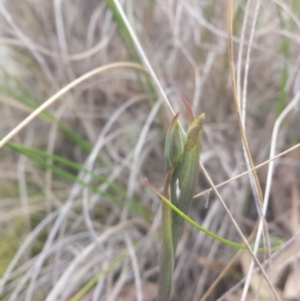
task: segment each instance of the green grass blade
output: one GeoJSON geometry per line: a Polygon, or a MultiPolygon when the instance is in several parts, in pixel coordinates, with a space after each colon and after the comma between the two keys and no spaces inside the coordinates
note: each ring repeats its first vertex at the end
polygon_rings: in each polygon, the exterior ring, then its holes
{"type": "MultiPolygon", "coordinates": [[[[107,5],[111,12],[114,20],[120,33],[123,42],[128,52],[129,56],[130,59],[134,61],[142,64],[141,60],[137,51],[134,44],[130,34],[120,13],[113,0],[105,0],[107,5]]],[[[142,78],[140,73],[138,71],[136,74],[142,89],[144,91],[151,93],[151,95],[156,95],[156,90],[149,75],[144,73],[142,78]],[[143,77],[144,79],[145,78],[146,83],[144,84],[143,77]]]]}
{"type": "MultiPolygon", "coordinates": [[[[9,83],[5,86],[0,84],[0,91],[4,92],[8,96],[24,105],[32,111],[39,107],[40,104],[38,102],[21,84],[19,84],[17,80],[13,78],[8,79],[13,80],[14,84],[20,89],[21,95],[14,89],[9,87],[9,83]]],[[[59,129],[65,134],[82,149],[85,153],[89,153],[92,149],[91,145],[84,139],[66,125],[58,120],[57,120],[49,111],[45,110],[40,114],[43,119],[52,124],[56,124],[59,129]]],[[[97,158],[99,162],[103,164],[105,160],[99,156],[97,158]]],[[[9,76],[5,73],[6,77],[9,76]]]]}
{"type": "MultiPolygon", "coordinates": [[[[63,169],[56,166],[48,163],[43,159],[38,156],[50,158],[55,162],[55,161],[63,164],[74,169],[76,171],[82,171],[91,175],[95,179],[99,180],[100,182],[108,184],[112,189],[123,196],[123,198],[126,198],[126,192],[119,187],[119,186],[108,181],[105,178],[95,174],[95,173],[84,168],[80,165],[76,163],[56,155],[50,154],[40,150],[25,147],[9,142],[7,146],[22,154],[26,156],[33,161],[34,161],[43,167],[51,169],[55,173],[64,178],[77,183],[85,187],[98,194],[111,200],[120,206],[124,206],[125,202],[116,197],[112,194],[101,190],[97,187],[88,183],[85,183],[72,173],[68,172],[63,169]]],[[[139,204],[137,200],[131,198],[129,208],[131,212],[137,214],[145,219],[149,219],[149,214],[145,208],[139,204]]]]}
{"type": "Polygon", "coordinates": [[[104,276],[105,274],[109,272],[111,268],[112,268],[123,261],[128,255],[128,251],[125,251],[121,254],[110,263],[107,267],[103,269],[97,274],[79,290],[70,300],[71,301],[80,301],[97,283],[100,277],[104,276]]]}

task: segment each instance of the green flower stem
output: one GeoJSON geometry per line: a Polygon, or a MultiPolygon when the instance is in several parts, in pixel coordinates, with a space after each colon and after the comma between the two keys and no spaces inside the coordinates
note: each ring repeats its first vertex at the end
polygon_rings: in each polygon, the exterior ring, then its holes
{"type": "MultiPolygon", "coordinates": [[[[174,267],[174,253],[172,239],[172,210],[167,204],[163,203],[162,206],[162,246],[160,262],[160,271],[158,293],[157,301],[165,301],[170,299],[172,291],[172,279],[174,267]]],[[[166,177],[164,188],[164,194],[168,199],[169,195],[169,186],[172,169],[170,169],[166,177]]]]}

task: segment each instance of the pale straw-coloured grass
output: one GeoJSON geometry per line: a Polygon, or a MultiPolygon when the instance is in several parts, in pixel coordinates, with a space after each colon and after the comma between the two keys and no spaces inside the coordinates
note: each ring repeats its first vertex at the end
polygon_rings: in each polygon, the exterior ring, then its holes
{"type": "MultiPolygon", "coordinates": [[[[288,230],[289,217],[299,202],[289,190],[299,191],[299,134],[298,109],[300,82],[299,65],[299,7],[277,0],[266,3],[260,0],[236,1],[150,1],[116,0],[76,2],[55,0],[38,3],[30,1],[0,1],[1,25],[0,42],[4,49],[1,69],[0,100],[1,104],[0,129],[2,139],[0,143],[0,224],[1,228],[0,243],[8,246],[8,252],[0,251],[0,260],[5,269],[0,280],[0,295],[5,300],[55,300],[59,296],[64,300],[118,300],[128,293],[136,300],[156,300],[145,288],[158,283],[160,220],[160,202],[143,180],[146,176],[157,189],[162,187],[166,170],[163,155],[164,138],[172,116],[180,110],[180,125],[186,130],[187,119],[180,97],[187,98],[196,116],[205,111],[204,135],[201,139],[200,180],[188,215],[197,223],[228,240],[248,244],[254,258],[247,273],[241,274],[242,259],[240,250],[234,254],[232,249],[186,224],[177,249],[172,300],[216,300],[222,297],[224,301],[234,293],[244,301],[250,298],[263,299],[261,292],[252,290],[253,280],[261,269],[272,290],[284,301],[284,283],[274,283],[270,273],[276,268],[273,264],[296,238],[297,234],[288,230]],[[294,177],[293,188],[284,181],[273,183],[283,166],[289,166],[289,177],[294,177]],[[269,245],[274,236],[287,241],[275,253],[269,245]],[[74,170],[56,159],[55,155],[79,164],[83,168],[74,170]],[[281,212],[276,211],[276,192],[283,193],[282,201],[287,207],[281,212]],[[262,246],[269,251],[264,257],[257,254],[257,248],[262,246]],[[48,155],[43,157],[28,149],[44,150],[48,155]],[[19,148],[12,149],[11,142],[17,143],[19,148]],[[101,182],[95,175],[103,176],[101,182]]],[[[294,232],[298,224],[291,218],[294,232]]]]}

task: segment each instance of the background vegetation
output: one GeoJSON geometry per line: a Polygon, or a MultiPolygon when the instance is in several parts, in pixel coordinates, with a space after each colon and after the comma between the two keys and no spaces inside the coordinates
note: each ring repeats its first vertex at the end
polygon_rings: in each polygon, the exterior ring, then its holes
{"type": "MultiPolygon", "coordinates": [[[[0,151],[0,300],[104,300],[108,301],[155,300],[157,286],[160,243],[160,201],[145,183],[145,177],[161,190],[165,175],[164,140],[172,115],[151,75],[141,66],[145,63],[115,1],[78,0],[8,1],[0,0],[0,41],[0,136],[3,137],[16,127],[26,116],[67,85],[95,68],[110,66],[71,88],[11,139],[0,151]]],[[[181,111],[180,121],[186,130],[188,121],[181,99],[187,98],[195,114],[206,113],[204,130],[201,140],[201,161],[216,185],[250,169],[244,153],[233,98],[228,50],[227,1],[163,0],[126,0],[121,3],[125,13],[175,112],[181,111]]],[[[300,2],[296,0],[234,0],[233,5],[233,50],[238,94],[245,131],[254,165],[258,165],[273,156],[298,144],[300,139],[300,123],[298,103],[300,84],[300,2]],[[274,124],[283,118],[278,135],[271,141],[274,124]]],[[[218,282],[214,282],[237,252],[186,224],[178,247],[174,280],[173,300],[273,300],[268,287],[257,271],[251,275],[249,292],[243,289],[251,257],[246,251],[236,256],[218,282]]],[[[277,237],[285,242],[275,254],[267,270],[278,293],[283,300],[300,300],[299,281],[300,273],[298,236],[299,228],[300,151],[296,148],[275,162],[272,182],[267,182],[268,164],[257,170],[259,183],[268,206],[264,226],[264,239],[277,237]]],[[[249,237],[261,213],[257,183],[251,186],[249,176],[245,175],[220,187],[219,191],[244,234],[249,237]]],[[[189,212],[190,217],[211,231],[230,240],[242,242],[214,192],[207,192],[194,199],[189,212]]],[[[211,188],[201,170],[197,193],[211,188]]],[[[271,254],[258,256],[262,262],[267,261],[271,254]]]]}

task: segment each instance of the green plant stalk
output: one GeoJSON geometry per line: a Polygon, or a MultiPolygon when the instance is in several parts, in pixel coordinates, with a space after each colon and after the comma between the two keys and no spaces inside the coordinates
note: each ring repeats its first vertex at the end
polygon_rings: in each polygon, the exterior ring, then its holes
{"type": "MultiPolygon", "coordinates": [[[[174,267],[174,252],[172,240],[172,211],[170,207],[166,204],[162,202],[162,245],[160,263],[160,271],[157,301],[166,301],[170,299],[172,291],[172,279],[174,267]]],[[[170,169],[167,175],[164,186],[164,195],[169,199],[169,186],[172,169],[170,169]]]]}

